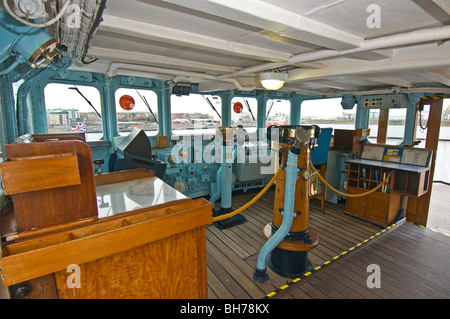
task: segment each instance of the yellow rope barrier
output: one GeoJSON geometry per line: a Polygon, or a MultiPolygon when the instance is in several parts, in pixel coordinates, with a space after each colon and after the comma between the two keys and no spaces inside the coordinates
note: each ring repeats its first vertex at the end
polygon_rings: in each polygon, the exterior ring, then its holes
{"type": "Polygon", "coordinates": [[[269,183],[265,186],[263,190],[259,193],[249,202],[240,208],[234,211],[224,215],[218,216],[213,218],[213,222],[215,222],[230,218],[242,212],[246,209],[252,205],[264,195],[274,183],[283,169],[282,165],[280,167],[269,183]]]}
{"type": "MultiPolygon", "coordinates": [[[[240,208],[230,213],[219,216],[213,218],[213,222],[221,221],[235,216],[239,214],[251,206],[263,196],[275,182],[279,175],[283,169],[283,166],[280,167],[269,183],[264,187],[262,191],[255,196],[252,200],[240,208]]],[[[345,197],[349,197],[353,198],[362,197],[373,193],[379,189],[390,180],[392,173],[389,173],[386,179],[382,181],[379,185],[372,189],[366,192],[358,194],[352,194],[344,193],[336,189],[327,182],[320,174],[316,169],[312,163],[310,163],[313,170],[318,176],[321,181],[328,187],[333,191],[345,197]]]]}
{"type": "Polygon", "coordinates": [[[318,176],[321,181],[328,187],[333,191],[343,196],[348,197],[354,198],[358,197],[362,197],[370,194],[373,193],[379,189],[385,184],[389,181],[392,174],[392,172],[387,176],[385,180],[382,181],[379,185],[372,189],[367,192],[358,194],[350,194],[341,192],[330,185],[318,172],[312,163],[310,163],[313,170],[318,176]]]}

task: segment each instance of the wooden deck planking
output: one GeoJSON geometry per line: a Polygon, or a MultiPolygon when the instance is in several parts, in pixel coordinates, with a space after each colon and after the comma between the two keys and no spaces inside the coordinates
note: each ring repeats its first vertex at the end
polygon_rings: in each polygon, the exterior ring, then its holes
{"type": "Polygon", "coordinates": [[[435,229],[446,234],[450,235],[450,210],[448,206],[448,199],[450,195],[450,186],[440,183],[433,183],[431,199],[427,225],[425,225],[429,228],[435,229]]]}
{"type": "MultiPolygon", "coordinates": [[[[267,269],[270,279],[267,283],[261,284],[255,282],[252,278],[259,252],[265,241],[262,237],[262,228],[272,220],[274,191],[272,189],[257,202],[243,213],[248,222],[221,231],[213,225],[207,226],[207,254],[209,298],[219,298],[224,299],[235,298],[240,299],[261,298],[290,282],[291,280],[277,275],[269,268],[267,269]]],[[[326,213],[321,213],[320,208],[320,201],[312,200],[310,211],[310,227],[316,230],[319,234],[320,241],[319,246],[309,253],[309,258],[314,267],[320,265],[379,231],[380,228],[348,216],[343,213],[343,205],[326,204],[326,213]]],[[[233,209],[239,208],[253,198],[255,193],[233,196],[233,209]]]]}
{"type": "Polygon", "coordinates": [[[337,298],[336,290],[346,298],[358,298],[379,299],[383,298],[410,299],[428,299],[432,298],[445,299],[450,298],[450,252],[448,248],[450,238],[442,234],[405,222],[388,233],[364,245],[360,248],[315,272],[311,276],[304,278],[298,283],[292,284],[290,288],[276,294],[273,298],[300,298],[306,294],[310,298],[337,298]],[[380,266],[381,272],[381,288],[368,289],[366,282],[369,275],[366,270],[369,264],[376,264],[380,266]]]}

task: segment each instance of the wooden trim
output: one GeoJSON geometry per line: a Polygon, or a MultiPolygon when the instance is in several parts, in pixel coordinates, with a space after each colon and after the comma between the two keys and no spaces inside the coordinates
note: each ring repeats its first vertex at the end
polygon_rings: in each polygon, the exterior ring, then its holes
{"type": "Polygon", "coordinates": [[[155,173],[151,170],[147,170],[144,168],[138,168],[136,169],[128,170],[95,175],[95,185],[98,186],[132,180],[149,177],[154,177],[155,173]]]}
{"type": "Polygon", "coordinates": [[[6,160],[0,164],[2,174],[3,188],[6,195],[18,194],[23,193],[50,189],[77,185],[81,184],[78,161],[78,157],[73,154],[61,154],[61,156],[38,156],[13,160],[6,160]]]}
{"type": "MultiPolygon", "coordinates": [[[[186,209],[174,209],[161,208],[170,214],[165,216],[139,222],[131,225],[126,222],[119,225],[113,221],[104,224],[104,231],[91,235],[88,231],[85,237],[77,238],[70,232],[58,234],[59,238],[65,237],[64,242],[46,245],[38,249],[26,242],[12,245],[5,247],[3,252],[4,256],[0,261],[1,276],[5,286],[11,285],[66,269],[68,265],[73,264],[79,265],[124,251],[211,223],[212,219],[212,207],[210,203],[203,199],[193,201],[197,207],[186,209]],[[25,252],[11,253],[21,250],[21,246],[26,246],[25,252]]],[[[95,225],[77,229],[82,233],[84,229],[95,225]]],[[[36,239],[33,243],[38,244],[40,240],[36,239]]],[[[51,242],[51,235],[46,242],[51,242]]]]}
{"type": "Polygon", "coordinates": [[[384,144],[386,143],[388,126],[389,116],[389,109],[380,109],[379,116],[378,130],[377,137],[377,143],[384,144]]]}
{"type": "Polygon", "coordinates": [[[422,100],[426,104],[430,104],[429,121],[430,125],[427,130],[427,132],[425,148],[433,151],[428,180],[428,192],[416,199],[408,202],[408,210],[407,218],[408,220],[420,225],[426,226],[427,222],[433,183],[436,156],[439,140],[443,103],[443,99],[434,99],[432,100],[422,100]]]}

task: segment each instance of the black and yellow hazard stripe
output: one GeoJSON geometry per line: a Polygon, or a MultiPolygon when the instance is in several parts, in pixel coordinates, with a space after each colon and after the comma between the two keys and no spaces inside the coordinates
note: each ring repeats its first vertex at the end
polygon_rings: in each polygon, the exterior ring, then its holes
{"type": "Polygon", "coordinates": [[[315,271],[319,270],[328,265],[333,261],[334,261],[368,242],[374,239],[378,236],[393,228],[398,225],[395,223],[390,226],[373,235],[345,251],[333,257],[329,260],[324,262],[321,266],[317,266],[311,271],[307,272],[303,274],[299,277],[293,280],[289,283],[281,287],[275,291],[270,293],[265,296],[265,299],[271,298],[282,291],[290,287],[294,284],[311,275],[315,271]]]}

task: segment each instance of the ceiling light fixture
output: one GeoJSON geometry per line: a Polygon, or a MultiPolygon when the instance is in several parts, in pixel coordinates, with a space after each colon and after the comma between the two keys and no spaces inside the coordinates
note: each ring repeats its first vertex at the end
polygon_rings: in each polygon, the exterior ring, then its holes
{"type": "Polygon", "coordinates": [[[263,87],[269,90],[277,90],[283,87],[284,84],[287,79],[287,74],[285,73],[266,71],[268,72],[265,72],[261,73],[259,79],[263,87]]]}

